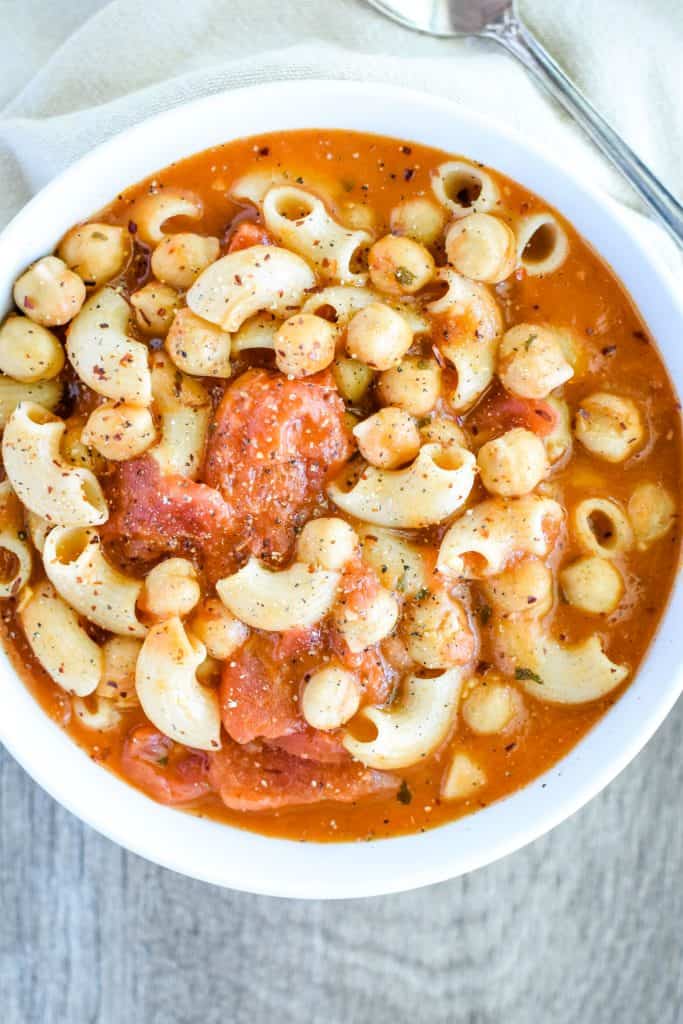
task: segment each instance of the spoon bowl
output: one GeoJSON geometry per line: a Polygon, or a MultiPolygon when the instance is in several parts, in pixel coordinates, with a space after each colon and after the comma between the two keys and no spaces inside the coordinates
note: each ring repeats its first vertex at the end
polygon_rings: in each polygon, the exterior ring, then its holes
{"type": "Polygon", "coordinates": [[[486,27],[493,24],[512,8],[511,0],[368,0],[368,2],[382,13],[408,27],[429,34],[446,37],[481,33],[486,27]]]}

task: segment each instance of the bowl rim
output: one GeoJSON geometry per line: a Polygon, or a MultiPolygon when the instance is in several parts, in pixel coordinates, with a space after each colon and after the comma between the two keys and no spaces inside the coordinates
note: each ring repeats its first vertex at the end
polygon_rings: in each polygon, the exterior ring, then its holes
{"type": "MultiPolygon", "coordinates": [[[[150,861],[190,877],[247,892],[287,897],[335,899],[400,892],[456,877],[510,854],[561,823],[596,795],[632,760],[661,724],[683,689],[682,643],[674,626],[683,613],[683,589],[678,578],[656,635],[637,674],[625,693],[577,746],[553,768],[517,792],[469,816],[422,833],[365,843],[318,844],[267,837],[160,806],[96,764],[47,716],[13,668],[4,650],[0,651],[0,740],[34,780],[61,804],[106,837],[150,861]]],[[[456,102],[398,86],[325,79],[270,82],[216,93],[159,113],[108,139],[58,175],[28,202],[0,234],[0,309],[7,303],[13,280],[27,263],[50,250],[70,225],[100,209],[120,189],[187,155],[238,137],[305,127],[367,131],[463,153],[508,174],[557,207],[615,270],[652,331],[675,386],[683,390],[683,359],[674,346],[683,315],[672,274],[656,253],[642,245],[634,223],[612,199],[536,143],[491,118],[465,109],[456,102]],[[251,131],[232,128],[248,120],[251,131]]]]}

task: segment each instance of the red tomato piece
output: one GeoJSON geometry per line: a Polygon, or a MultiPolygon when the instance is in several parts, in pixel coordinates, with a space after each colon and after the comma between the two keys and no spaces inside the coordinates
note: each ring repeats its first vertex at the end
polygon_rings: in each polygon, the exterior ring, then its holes
{"type": "MultiPolygon", "coordinates": [[[[379,645],[374,645],[361,652],[351,652],[342,635],[332,626],[329,632],[329,644],[344,667],[357,674],[363,690],[364,704],[382,704],[386,702],[393,688],[396,675],[383,656],[379,645]]],[[[382,586],[373,570],[362,562],[361,558],[357,558],[346,567],[341,579],[337,597],[338,603],[343,604],[350,610],[361,613],[381,590],[382,586]]]]}
{"type": "Polygon", "coordinates": [[[272,244],[272,240],[267,231],[261,226],[251,221],[242,221],[237,227],[231,236],[228,245],[227,252],[230,253],[242,250],[258,244],[263,245],[268,245],[272,244]]]}
{"type": "Polygon", "coordinates": [[[125,739],[121,757],[121,769],[124,775],[158,802],[172,805],[189,803],[207,794],[211,788],[208,777],[209,764],[207,755],[200,751],[189,750],[179,746],[151,726],[142,725],[134,728],[125,739]]]}
{"type": "Polygon", "coordinates": [[[319,802],[324,800],[349,802],[374,793],[386,794],[398,788],[398,780],[386,773],[366,769],[357,763],[325,764],[292,756],[285,751],[252,743],[248,748],[227,740],[220,750],[209,755],[210,766],[209,779],[227,807],[240,811],[261,811],[319,802]]]}
{"type": "Polygon", "coordinates": [[[295,757],[322,763],[341,763],[350,761],[350,756],[341,743],[341,737],[339,733],[333,732],[324,732],[305,725],[296,731],[284,736],[278,737],[267,741],[267,745],[280,749],[295,757]]]}
{"type": "Polygon", "coordinates": [[[209,486],[217,489],[234,512],[235,545],[242,552],[280,562],[291,554],[297,528],[305,522],[322,496],[326,480],[340,469],[352,452],[351,438],[344,420],[344,406],[329,375],[321,375],[303,380],[290,380],[259,369],[248,371],[227,388],[217,411],[206,460],[204,479],[209,486]]]}
{"type": "Polygon", "coordinates": [[[162,476],[156,463],[150,456],[121,463],[107,486],[111,517],[102,529],[102,540],[116,547],[125,559],[149,561],[167,553],[193,556],[201,565],[205,564],[213,579],[237,568],[229,544],[233,521],[230,511],[219,493],[206,485],[175,475],[162,476]]]}
{"type": "Polygon", "coordinates": [[[318,629],[296,629],[280,634],[255,634],[224,664],[219,691],[222,722],[229,735],[239,743],[246,743],[258,737],[271,739],[287,735],[303,728],[305,724],[299,712],[297,698],[300,685],[306,673],[318,665],[321,637],[318,629]]]}
{"type": "Polygon", "coordinates": [[[557,424],[557,412],[547,401],[516,397],[501,389],[496,389],[488,395],[467,420],[467,427],[477,440],[482,443],[515,427],[523,427],[542,437],[548,436],[557,424]]]}

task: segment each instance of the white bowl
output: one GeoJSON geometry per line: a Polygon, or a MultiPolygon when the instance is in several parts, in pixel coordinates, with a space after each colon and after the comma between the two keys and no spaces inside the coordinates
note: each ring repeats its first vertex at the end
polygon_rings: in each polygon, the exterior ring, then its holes
{"type": "MultiPolygon", "coordinates": [[[[190,816],[155,803],[91,761],[42,711],[11,667],[5,654],[0,652],[0,738],[32,777],[70,811],[119,844],[161,865],[196,878],[250,892],[302,898],[339,898],[401,891],[458,876],[508,854],[554,827],[594,796],[625,767],[657,729],[683,689],[682,651],[683,587],[676,586],[658,634],[635,681],[602,720],[554,769],[513,795],[466,818],[419,835],[356,844],[305,844],[265,837],[190,816]]],[[[318,127],[362,130],[416,141],[475,158],[511,176],[555,205],[608,261],[631,294],[658,343],[679,392],[683,383],[682,306],[664,267],[642,245],[614,202],[532,143],[451,103],[407,90],[359,83],[306,81],[268,84],[213,96],[161,114],[111,139],[55,179],[23,209],[0,237],[0,311],[9,306],[12,281],[28,263],[51,250],[65,231],[109,202],[119,190],[178,159],[230,139],[274,130],[318,127]]]]}

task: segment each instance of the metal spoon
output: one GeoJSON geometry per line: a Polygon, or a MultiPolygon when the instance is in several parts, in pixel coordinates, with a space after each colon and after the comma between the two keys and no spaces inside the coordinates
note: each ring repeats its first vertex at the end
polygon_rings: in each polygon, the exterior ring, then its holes
{"type": "Polygon", "coordinates": [[[657,218],[679,245],[683,246],[683,207],[582,94],[519,18],[516,0],[366,0],[373,6],[388,17],[411,29],[436,36],[474,35],[495,40],[521,61],[534,78],[570,113],[613,164],[617,167],[657,218]]]}

